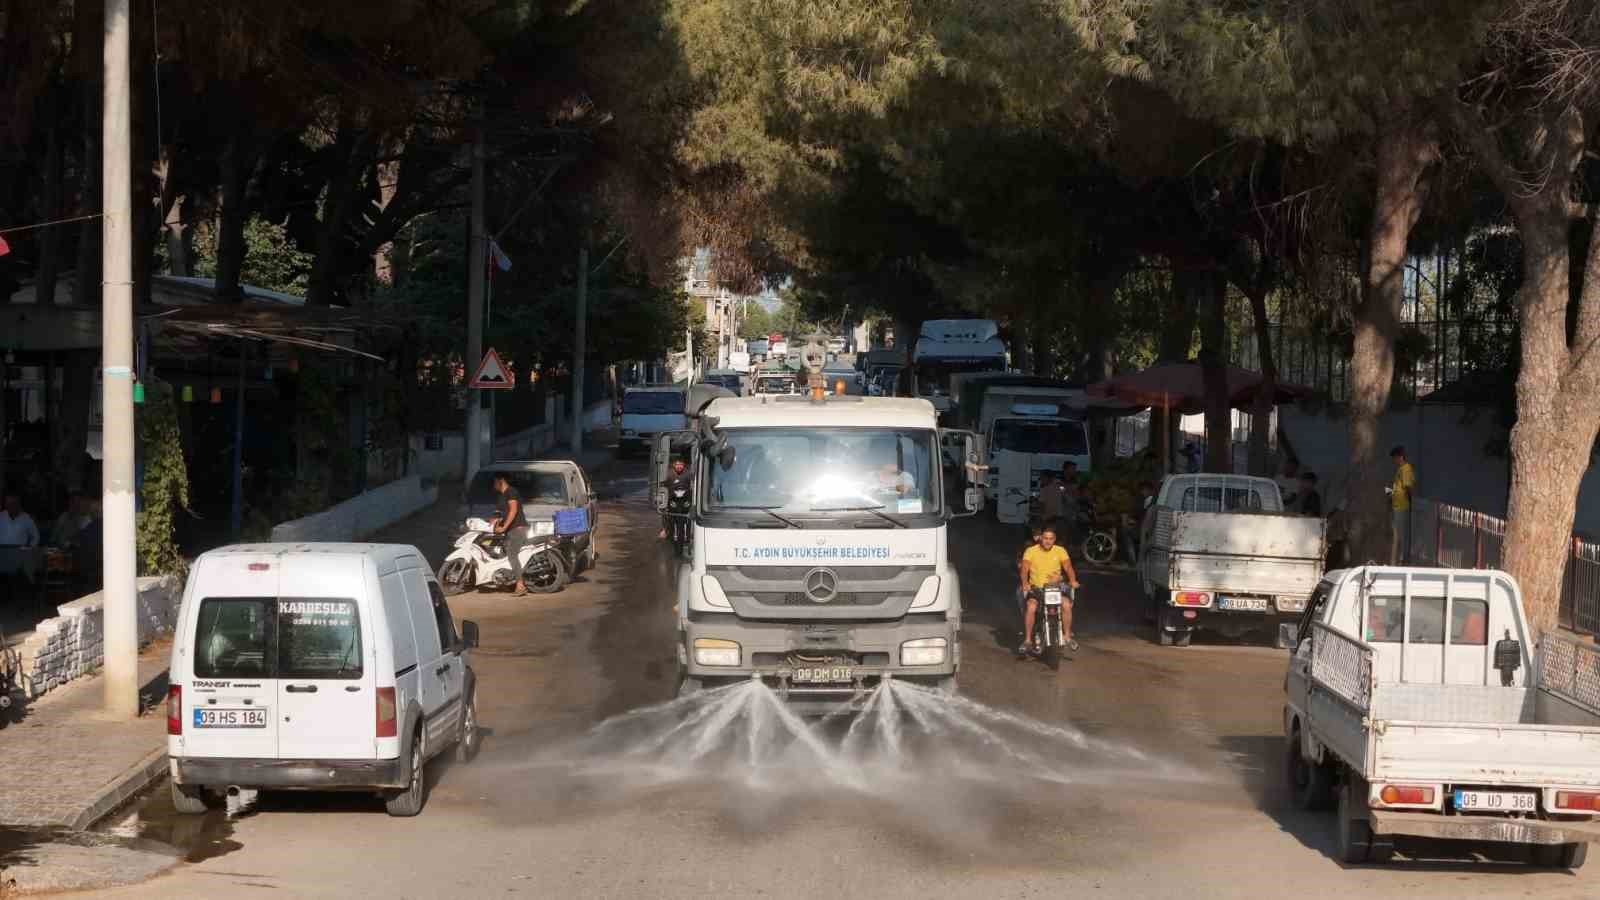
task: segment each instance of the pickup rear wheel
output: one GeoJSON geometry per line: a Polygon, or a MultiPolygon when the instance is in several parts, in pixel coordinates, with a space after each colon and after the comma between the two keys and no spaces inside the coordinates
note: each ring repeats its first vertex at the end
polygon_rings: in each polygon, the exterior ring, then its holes
{"type": "Polygon", "coordinates": [[[1326,810],[1334,805],[1333,770],[1329,765],[1306,760],[1301,751],[1302,737],[1298,726],[1287,740],[1285,752],[1285,769],[1294,806],[1300,809],[1310,811],[1326,810]]]}
{"type": "Polygon", "coordinates": [[[1373,835],[1367,815],[1365,781],[1352,775],[1346,779],[1339,792],[1337,812],[1338,820],[1338,852],[1340,860],[1347,864],[1363,864],[1369,861],[1372,847],[1373,835]]]}

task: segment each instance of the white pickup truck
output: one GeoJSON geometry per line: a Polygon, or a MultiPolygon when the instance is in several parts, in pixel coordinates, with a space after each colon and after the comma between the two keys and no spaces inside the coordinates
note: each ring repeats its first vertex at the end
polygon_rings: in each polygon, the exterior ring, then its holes
{"type": "Polygon", "coordinates": [[[1143,522],[1139,570],[1142,587],[1153,611],[1160,644],[1186,646],[1196,628],[1205,627],[1230,634],[1240,634],[1271,625],[1274,617],[1299,615],[1323,571],[1326,541],[1326,520],[1284,513],[1279,487],[1270,479],[1218,474],[1170,475],[1162,485],[1143,522]]]}
{"type": "Polygon", "coordinates": [[[1568,634],[1546,631],[1534,651],[1517,583],[1503,571],[1364,567],[1331,572],[1320,582],[1298,626],[1284,625],[1281,637],[1292,649],[1285,685],[1286,772],[1296,805],[1306,809],[1338,808],[1339,853],[1346,862],[1385,862],[1400,835],[1533,845],[1532,858],[1537,864],[1574,869],[1584,864],[1588,843],[1600,839],[1595,813],[1600,809],[1600,648],[1568,634]]]}

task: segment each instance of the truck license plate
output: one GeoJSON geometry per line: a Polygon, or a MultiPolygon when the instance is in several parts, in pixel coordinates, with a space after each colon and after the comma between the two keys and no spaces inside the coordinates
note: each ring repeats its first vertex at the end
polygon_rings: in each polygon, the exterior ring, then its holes
{"type": "Polygon", "coordinates": [[[1537,795],[1533,793],[1458,790],[1454,792],[1455,809],[1466,811],[1499,812],[1536,812],[1537,795]]]}
{"type": "Polygon", "coordinates": [[[198,708],[193,710],[195,728],[265,728],[267,723],[267,709],[198,708]]]}
{"type": "Polygon", "coordinates": [[[791,680],[794,684],[847,683],[853,681],[853,666],[821,666],[794,669],[791,680]]]}
{"type": "Polygon", "coordinates": [[[1269,609],[1269,601],[1264,598],[1246,597],[1221,597],[1218,603],[1218,608],[1222,610],[1237,611],[1264,612],[1269,609]]]}

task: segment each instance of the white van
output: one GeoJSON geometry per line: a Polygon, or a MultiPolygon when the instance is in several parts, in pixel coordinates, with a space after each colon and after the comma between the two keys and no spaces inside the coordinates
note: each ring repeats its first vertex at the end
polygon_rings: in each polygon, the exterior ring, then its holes
{"type": "Polygon", "coordinates": [[[459,761],[471,759],[478,745],[474,677],[466,653],[478,643],[477,624],[463,621],[459,636],[444,596],[421,552],[408,545],[289,543],[234,545],[206,552],[195,561],[187,580],[173,643],[167,711],[172,800],[179,813],[201,813],[222,794],[263,789],[373,791],[384,797],[390,815],[417,815],[424,803],[425,762],[453,746],[459,761]]]}
{"type": "Polygon", "coordinates": [[[627,388],[622,397],[618,451],[619,455],[642,452],[652,447],[655,435],[664,432],[684,430],[687,426],[684,387],[669,386],[627,388]]]}

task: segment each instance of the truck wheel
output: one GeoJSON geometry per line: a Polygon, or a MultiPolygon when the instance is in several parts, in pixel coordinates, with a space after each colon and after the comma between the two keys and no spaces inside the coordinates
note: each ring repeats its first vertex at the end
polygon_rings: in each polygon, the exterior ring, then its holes
{"type": "Polygon", "coordinates": [[[175,811],[183,815],[199,815],[207,812],[208,806],[203,788],[196,786],[184,786],[174,782],[169,782],[171,798],[175,811]]]}
{"type": "Polygon", "coordinates": [[[1338,854],[1342,862],[1353,865],[1368,863],[1373,837],[1364,800],[1366,792],[1364,781],[1352,775],[1346,779],[1338,795],[1338,854]]]}
{"type": "Polygon", "coordinates": [[[1173,646],[1175,642],[1175,635],[1165,629],[1164,624],[1158,617],[1156,625],[1157,642],[1161,646],[1173,646]]]}
{"type": "Polygon", "coordinates": [[[1174,641],[1174,645],[1178,647],[1190,647],[1193,631],[1182,631],[1173,635],[1174,641]]]}
{"type": "Polygon", "coordinates": [[[1287,741],[1285,755],[1285,769],[1294,806],[1299,809],[1310,811],[1325,810],[1333,806],[1334,797],[1333,772],[1332,767],[1305,759],[1301,751],[1302,737],[1297,727],[1287,741]]]}

